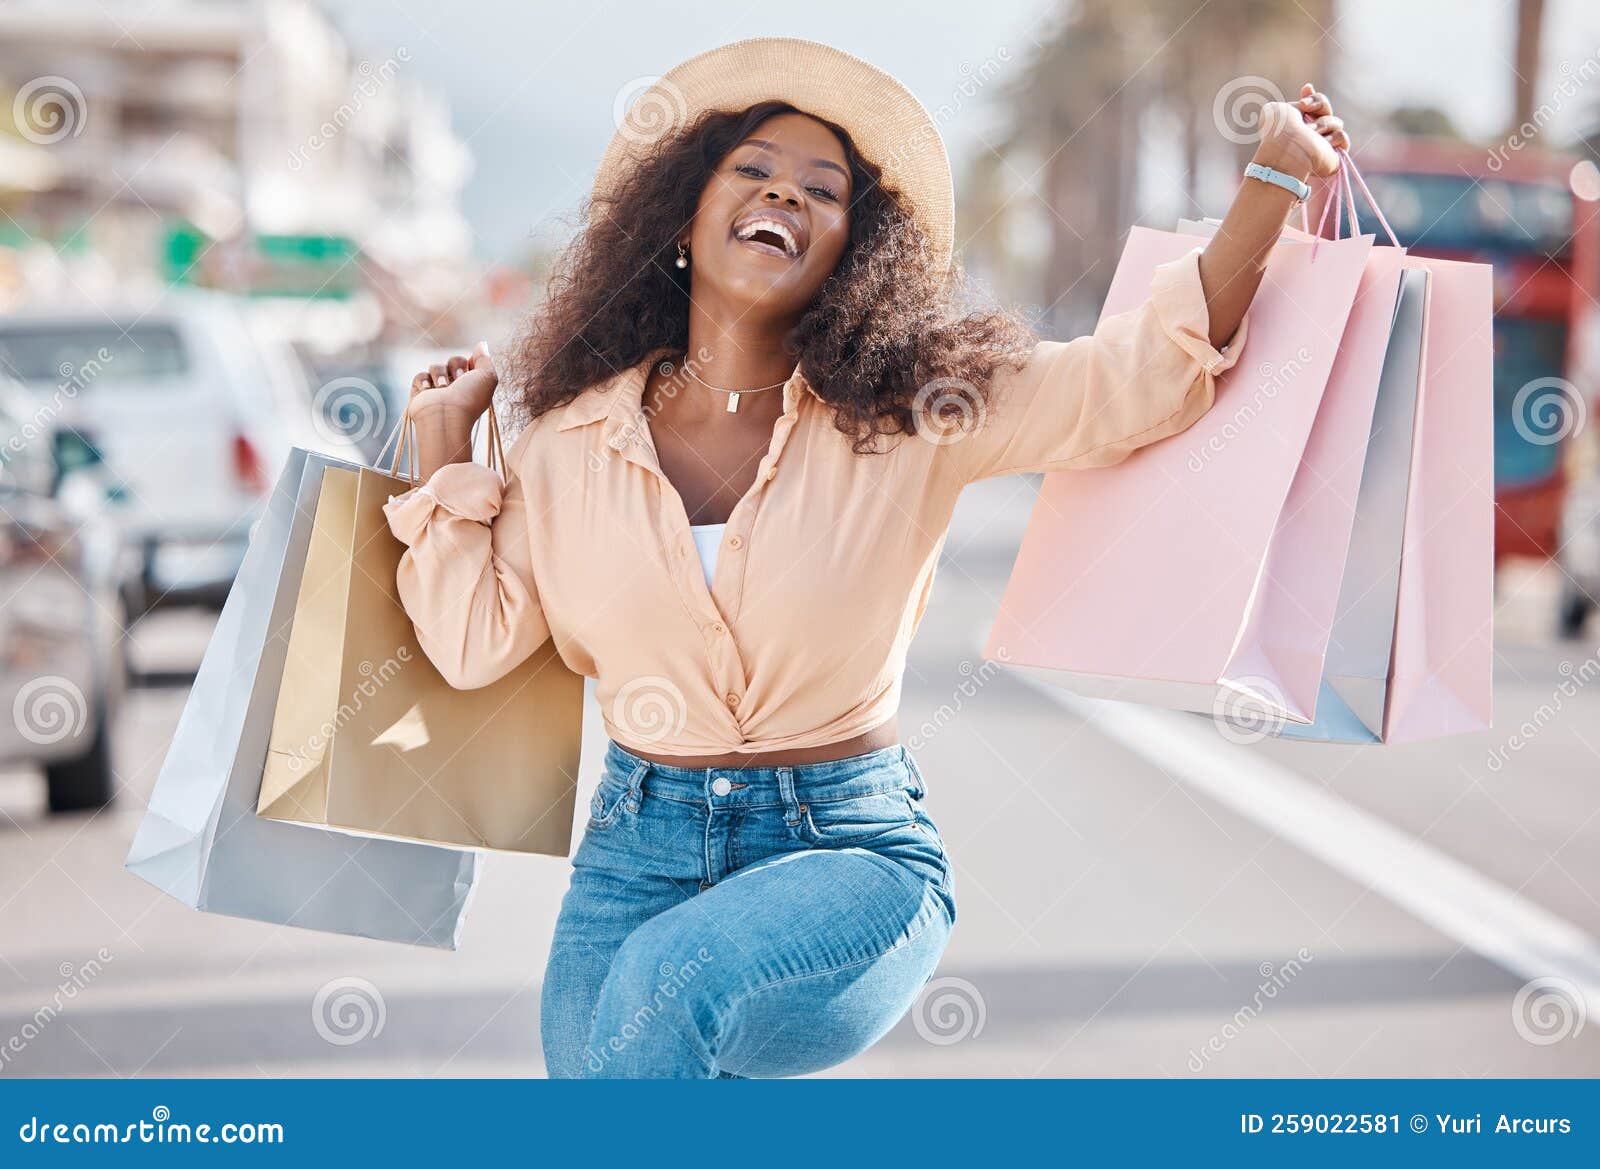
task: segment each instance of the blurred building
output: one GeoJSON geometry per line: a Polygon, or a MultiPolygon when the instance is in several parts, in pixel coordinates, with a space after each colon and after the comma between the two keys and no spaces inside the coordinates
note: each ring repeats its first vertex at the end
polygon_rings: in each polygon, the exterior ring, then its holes
{"type": "Polygon", "coordinates": [[[407,49],[360,59],[313,0],[10,0],[0,12],[0,297],[120,294],[177,283],[225,288],[258,298],[261,312],[283,317],[285,331],[325,349],[384,336],[412,340],[446,327],[459,289],[470,284],[471,233],[458,204],[472,161],[441,103],[414,82],[407,49]]]}

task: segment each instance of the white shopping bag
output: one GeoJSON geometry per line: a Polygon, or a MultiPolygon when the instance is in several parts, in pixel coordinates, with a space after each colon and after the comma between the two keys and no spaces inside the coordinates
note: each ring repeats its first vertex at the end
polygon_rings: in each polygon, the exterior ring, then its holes
{"type": "Polygon", "coordinates": [[[355,466],[296,448],[285,465],[216,626],[124,867],[184,903],[205,911],[324,931],[454,950],[478,872],[477,853],[432,845],[355,837],[338,832],[259,818],[256,807],[292,621],[324,469],[355,466]]]}

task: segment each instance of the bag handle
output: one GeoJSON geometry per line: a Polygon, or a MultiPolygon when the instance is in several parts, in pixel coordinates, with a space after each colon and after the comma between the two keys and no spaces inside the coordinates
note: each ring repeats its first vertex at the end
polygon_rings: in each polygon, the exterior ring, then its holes
{"type": "Polygon", "coordinates": [[[1393,246],[1400,247],[1400,243],[1361,174],[1352,157],[1346,151],[1340,151],[1342,167],[1348,171],[1344,177],[1347,185],[1353,176],[1393,246]]]}
{"type": "Polygon", "coordinates": [[[1312,259],[1315,259],[1317,248],[1324,236],[1324,231],[1330,210],[1334,211],[1335,215],[1333,239],[1340,237],[1342,221],[1340,217],[1343,197],[1343,168],[1341,159],[1339,168],[1331,178],[1335,186],[1333,197],[1325,200],[1315,231],[1310,228],[1306,204],[1301,203],[1302,229],[1308,234],[1314,236],[1312,259]]]}
{"type": "MultiPolygon", "coordinates": [[[[1315,261],[1330,207],[1334,212],[1334,223],[1332,239],[1340,239],[1342,231],[1342,210],[1347,201],[1349,206],[1352,236],[1360,233],[1360,226],[1355,199],[1355,189],[1351,181],[1353,176],[1393,246],[1402,247],[1350,154],[1345,149],[1337,149],[1338,170],[1329,179],[1333,186],[1331,197],[1325,201],[1316,229],[1311,258],[1315,261]]],[[[1302,228],[1309,232],[1307,208],[1302,204],[1302,228]]]]}
{"type": "Polygon", "coordinates": [[[1349,172],[1347,166],[1341,166],[1338,173],[1338,177],[1341,195],[1345,200],[1349,209],[1351,233],[1352,237],[1359,235],[1361,230],[1353,187],[1350,181],[1349,172]]]}
{"type": "MultiPolygon", "coordinates": [[[[415,421],[410,415],[409,402],[394,430],[380,449],[379,458],[381,463],[382,452],[399,434],[389,466],[391,476],[404,479],[414,487],[420,485],[421,479],[415,421]],[[405,460],[405,470],[401,469],[401,460],[405,460]]],[[[498,471],[503,483],[508,480],[509,473],[498,416],[492,401],[485,412],[487,431],[487,457],[489,469],[498,471]]],[[[476,444],[477,428],[475,423],[472,436],[472,446],[476,444]]]]}

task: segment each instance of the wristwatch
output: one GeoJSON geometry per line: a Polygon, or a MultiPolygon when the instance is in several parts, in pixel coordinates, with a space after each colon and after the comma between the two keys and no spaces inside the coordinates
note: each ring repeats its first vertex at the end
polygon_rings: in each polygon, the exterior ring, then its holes
{"type": "Polygon", "coordinates": [[[1309,184],[1292,176],[1261,164],[1253,162],[1247,165],[1244,170],[1245,177],[1257,179],[1279,187],[1288,191],[1296,197],[1297,202],[1303,202],[1310,196],[1311,188],[1309,184]]]}

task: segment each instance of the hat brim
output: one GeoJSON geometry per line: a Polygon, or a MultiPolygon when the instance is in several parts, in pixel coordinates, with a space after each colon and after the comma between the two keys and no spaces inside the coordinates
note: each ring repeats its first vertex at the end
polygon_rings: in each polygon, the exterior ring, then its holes
{"type": "Polygon", "coordinates": [[[780,101],[844,129],[864,157],[882,169],[882,181],[900,196],[930,241],[939,269],[948,268],[953,253],[954,197],[948,158],[938,128],[922,103],[892,76],[847,52],[819,43],[793,38],[758,38],[731,43],[690,58],[653,81],[621,117],[596,173],[594,196],[601,200],[618,186],[623,175],[663,139],[686,128],[708,111],[737,112],[767,101],[780,101]]]}

